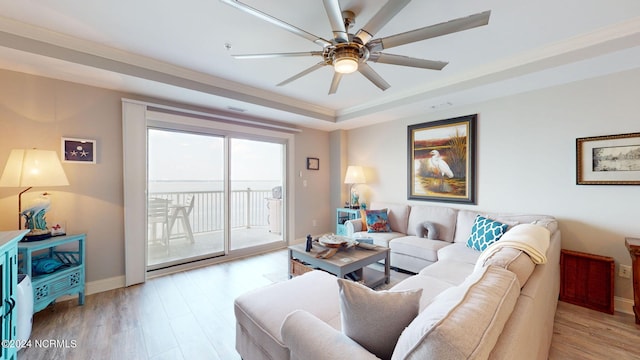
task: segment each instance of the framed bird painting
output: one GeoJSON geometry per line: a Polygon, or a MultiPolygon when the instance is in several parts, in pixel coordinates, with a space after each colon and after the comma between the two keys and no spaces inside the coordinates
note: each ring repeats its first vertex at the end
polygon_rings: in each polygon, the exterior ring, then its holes
{"type": "Polygon", "coordinates": [[[476,128],[477,114],[412,125],[408,126],[408,199],[475,204],[475,168],[476,128]]]}

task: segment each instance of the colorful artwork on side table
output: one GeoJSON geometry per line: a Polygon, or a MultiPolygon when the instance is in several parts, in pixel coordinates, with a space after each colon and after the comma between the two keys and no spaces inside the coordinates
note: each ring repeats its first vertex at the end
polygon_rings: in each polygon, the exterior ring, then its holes
{"type": "Polygon", "coordinates": [[[415,200],[424,200],[475,204],[475,161],[476,123],[477,115],[466,116],[412,125],[408,126],[408,198],[415,200]]]}

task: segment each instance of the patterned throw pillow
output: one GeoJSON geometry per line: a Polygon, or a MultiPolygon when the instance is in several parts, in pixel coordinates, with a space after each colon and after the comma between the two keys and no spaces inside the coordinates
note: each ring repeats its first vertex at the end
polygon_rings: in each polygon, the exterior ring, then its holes
{"type": "Polygon", "coordinates": [[[478,215],[476,218],[472,227],[471,234],[467,242],[467,247],[480,251],[484,251],[487,247],[499,239],[506,231],[508,224],[504,224],[478,215]]]}
{"type": "Polygon", "coordinates": [[[388,221],[387,209],[383,209],[379,210],[365,210],[366,216],[367,230],[369,233],[384,232],[391,232],[391,230],[388,221]]]}

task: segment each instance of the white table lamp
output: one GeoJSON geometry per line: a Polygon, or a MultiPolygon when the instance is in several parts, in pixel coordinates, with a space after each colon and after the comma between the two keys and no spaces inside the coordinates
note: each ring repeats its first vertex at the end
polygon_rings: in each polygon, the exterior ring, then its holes
{"type": "MultiPolygon", "coordinates": [[[[21,229],[22,194],[33,187],[56,186],[63,186],[70,185],[56,152],[52,150],[22,149],[13,149],[10,154],[0,180],[0,187],[28,187],[19,193],[18,206],[19,216],[18,225],[18,229],[21,229]]],[[[44,229],[40,226],[36,228],[30,226],[31,230],[43,230],[45,234],[48,230],[44,221],[44,213],[48,208],[48,204],[37,209],[34,208],[35,213],[30,215],[41,217],[43,223],[44,229]]]]}
{"type": "Polygon", "coordinates": [[[350,208],[354,208],[353,199],[353,185],[358,184],[366,183],[366,181],[363,170],[361,166],[348,166],[347,171],[345,177],[344,183],[350,185],[349,198],[349,204],[350,208]]]}

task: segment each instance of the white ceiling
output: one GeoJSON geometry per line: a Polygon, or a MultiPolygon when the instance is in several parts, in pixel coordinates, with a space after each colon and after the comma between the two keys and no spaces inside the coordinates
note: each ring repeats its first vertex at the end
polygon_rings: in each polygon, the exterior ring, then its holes
{"type": "MultiPolygon", "coordinates": [[[[0,68],[119,90],[230,112],[229,107],[245,109],[243,116],[295,124],[326,130],[349,128],[406,117],[544,87],[640,67],[640,1],[634,0],[549,0],[527,1],[503,0],[413,0],[374,37],[382,37],[490,10],[489,25],[391,49],[384,52],[428,59],[449,61],[441,72],[383,64],[370,64],[392,87],[383,92],[358,73],[345,75],[336,94],[328,95],[333,69],[325,67],[282,87],[275,85],[318,62],[318,58],[234,59],[231,54],[309,51],[322,50],[318,45],[216,0],[119,0],[85,1],[63,0],[0,0],[0,68]]],[[[244,0],[249,5],[325,39],[331,39],[331,29],[321,0],[244,0]]],[[[387,1],[383,0],[340,0],[341,9],[356,12],[356,31],[387,1]]]]}

